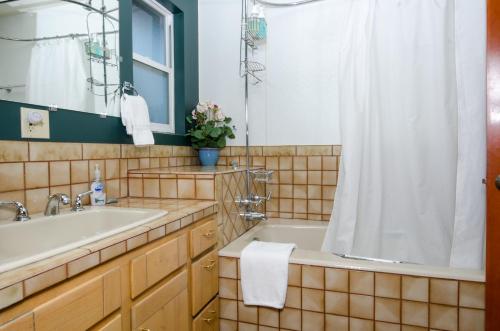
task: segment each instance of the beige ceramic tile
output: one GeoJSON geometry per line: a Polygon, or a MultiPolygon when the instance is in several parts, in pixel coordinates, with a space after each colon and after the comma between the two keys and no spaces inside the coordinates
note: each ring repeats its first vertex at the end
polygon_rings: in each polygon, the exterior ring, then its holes
{"type": "Polygon", "coordinates": [[[428,291],[429,293],[429,282],[428,278],[422,277],[402,276],[402,298],[408,300],[428,302],[429,298],[428,291]]]}
{"type": "Polygon", "coordinates": [[[160,196],[160,187],[159,180],[158,178],[154,179],[148,178],[144,178],[143,181],[143,191],[144,197],[155,198],[159,198],[160,196]]]}
{"type": "Polygon", "coordinates": [[[143,184],[142,179],[138,178],[129,178],[128,181],[128,187],[129,195],[132,197],[143,197],[144,192],[143,191],[143,184]]]}
{"type": "Polygon", "coordinates": [[[195,197],[195,180],[193,179],[178,179],[178,198],[183,199],[194,199],[195,197]]]}
{"type": "Polygon", "coordinates": [[[334,200],[335,196],[336,186],[322,186],[322,195],[323,199],[334,200]]]}
{"type": "Polygon", "coordinates": [[[349,292],[349,285],[348,287],[349,281],[348,277],[349,275],[349,271],[344,269],[325,268],[325,289],[333,291],[344,292],[349,292]]]}
{"type": "Polygon", "coordinates": [[[325,317],[325,331],[348,331],[349,327],[349,321],[348,317],[334,315],[326,314],[325,317]]]}
{"type": "Polygon", "coordinates": [[[241,331],[258,331],[258,326],[255,324],[240,322],[238,322],[238,330],[241,331]]]}
{"type": "Polygon", "coordinates": [[[285,303],[285,307],[301,309],[302,295],[301,288],[299,287],[288,286],[287,291],[285,303]]]}
{"type": "Polygon", "coordinates": [[[120,171],[119,176],[120,178],[124,178],[128,176],[128,160],[126,159],[121,159],[119,160],[120,166],[120,171]]]}
{"type": "Polygon", "coordinates": [[[23,163],[0,163],[0,192],[4,192],[11,191],[20,190],[24,189],[24,168],[23,163]]]}
{"type": "Polygon", "coordinates": [[[219,276],[222,277],[230,278],[235,279],[237,278],[237,266],[236,259],[232,258],[223,257],[219,257],[219,276]]]}
{"type": "Polygon", "coordinates": [[[322,168],[322,161],[321,156],[309,156],[308,159],[308,169],[309,171],[314,170],[321,170],[322,168]]]}
{"type": "Polygon", "coordinates": [[[351,270],[349,271],[350,283],[350,292],[352,293],[370,295],[374,294],[374,272],[359,271],[351,270]]]}
{"type": "Polygon", "coordinates": [[[139,169],[146,169],[150,168],[150,159],[148,158],[140,158],[139,161],[139,169]]]}
{"type": "Polygon", "coordinates": [[[258,318],[257,307],[255,306],[247,306],[242,303],[244,302],[239,301],[238,304],[238,320],[241,321],[249,323],[256,323],[258,322],[258,318]]]}
{"type": "Polygon", "coordinates": [[[221,319],[220,322],[220,331],[238,331],[238,323],[235,321],[231,320],[227,320],[221,319]]]}
{"type": "Polygon", "coordinates": [[[288,185],[288,184],[286,185],[279,185],[279,194],[280,198],[293,198],[293,185],[288,185]]]}
{"type": "Polygon", "coordinates": [[[162,145],[152,145],[154,146],[150,146],[150,156],[153,157],[169,157],[173,155],[173,150],[172,146],[162,145]]]}
{"type": "Polygon", "coordinates": [[[401,331],[428,331],[428,329],[423,327],[414,326],[406,325],[402,325],[401,327],[401,331]]]}
{"type": "Polygon", "coordinates": [[[307,200],[303,199],[294,199],[293,204],[293,209],[294,213],[301,214],[306,214],[307,212],[307,200]]]}
{"type": "Polygon", "coordinates": [[[279,169],[282,170],[292,170],[293,168],[293,158],[290,156],[283,156],[279,158],[279,169]]]}
{"type": "Polygon", "coordinates": [[[114,158],[118,159],[121,155],[120,148],[120,144],[99,144],[86,143],[82,144],[83,154],[83,159],[110,159],[114,158]]]}
{"type": "Polygon", "coordinates": [[[330,215],[333,209],[333,200],[322,200],[322,214],[325,214],[330,215]]]}
{"type": "Polygon", "coordinates": [[[89,160],[89,165],[88,163],[89,171],[89,176],[88,174],[89,181],[93,181],[95,178],[95,170],[96,164],[99,168],[101,173],[101,179],[102,181],[105,177],[106,179],[106,167],[105,160],[89,160]]]}
{"type": "Polygon", "coordinates": [[[311,185],[321,185],[322,183],[322,172],[320,171],[308,171],[308,184],[311,185]]]}
{"type": "Polygon", "coordinates": [[[66,265],[63,265],[56,268],[50,270],[38,275],[28,279],[24,281],[25,295],[28,296],[47,288],[53,285],[66,279],[66,265]]]}
{"type": "Polygon", "coordinates": [[[238,313],[237,304],[238,302],[234,300],[228,300],[221,298],[219,301],[220,313],[220,317],[224,319],[235,320],[239,319],[238,318],[238,313]]]}
{"type": "Polygon", "coordinates": [[[324,314],[320,313],[307,311],[303,311],[302,314],[302,329],[303,331],[307,331],[324,330],[324,314]]]}
{"type": "Polygon", "coordinates": [[[369,319],[373,319],[374,305],[374,297],[365,295],[350,294],[349,301],[349,312],[350,316],[355,317],[369,319]]]}
{"type": "Polygon", "coordinates": [[[121,242],[113,245],[109,247],[105,248],[100,251],[100,255],[101,263],[105,262],[125,253],[126,253],[126,243],[127,242],[123,241],[121,242]]]}
{"type": "Polygon", "coordinates": [[[306,288],[302,288],[302,309],[311,311],[324,312],[324,290],[319,290],[306,288]]]}
{"type": "Polygon", "coordinates": [[[454,331],[458,329],[458,309],[455,307],[446,306],[442,305],[430,304],[429,317],[429,324],[430,328],[445,330],[454,331]]]}
{"type": "Polygon", "coordinates": [[[400,299],[394,299],[375,297],[375,320],[382,321],[394,323],[400,323],[400,299]]]}
{"type": "Polygon", "coordinates": [[[105,160],[105,167],[106,179],[115,179],[120,178],[120,160],[118,159],[109,159],[105,160]]]}
{"type": "MultiPolygon", "coordinates": [[[[62,185],[60,186],[51,186],[49,189],[49,194],[54,194],[58,193],[65,194],[69,197],[71,197],[71,186],[69,185],[62,185]]],[[[63,204],[59,207],[64,208],[63,204]]],[[[69,204],[65,207],[70,208],[69,204]]]]}
{"type": "Polygon", "coordinates": [[[29,156],[30,161],[46,161],[69,160],[82,160],[82,147],[80,143],[65,143],[43,142],[29,142],[29,156]]]}
{"type": "Polygon", "coordinates": [[[280,198],[279,201],[279,211],[282,212],[293,212],[293,199],[284,199],[280,198]]]}
{"type": "Polygon", "coordinates": [[[389,323],[385,322],[376,321],[375,324],[375,331],[400,331],[401,327],[400,324],[389,323]]]}
{"type": "Polygon", "coordinates": [[[264,146],[263,149],[263,155],[266,156],[294,156],[296,152],[296,146],[264,146]]]}
{"type": "Polygon", "coordinates": [[[308,213],[311,214],[321,214],[322,212],[322,201],[320,200],[308,200],[308,213]]]}
{"type": "Polygon", "coordinates": [[[346,293],[326,291],[325,294],[325,312],[331,314],[339,315],[343,315],[347,316],[349,313],[349,295],[346,293]]]}
{"type": "Polygon", "coordinates": [[[289,308],[284,308],[280,313],[280,327],[284,329],[293,330],[301,330],[301,310],[289,308]]]}
{"type": "Polygon", "coordinates": [[[297,155],[332,155],[332,146],[330,145],[305,145],[301,146],[297,146],[297,155]]]}
{"type": "Polygon", "coordinates": [[[307,185],[294,185],[293,188],[294,198],[297,199],[307,199],[307,193],[308,195],[307,189],[307,185]]]}
{"type": "Polygon", "coordinates": [[[57,161],[55,162],[50,162],[49,168],[50,176],[50,186],[66,185],[70,184],[70,161],[57,161]]]}
{"type": "Polygon", "coordinates": [[[337,171],[323,171],[322,174],[322,185],[337,185],[337,171]]]}
{"type": "Polygon", "coordinates": [[[375,273],[375,295],[377,296],[389,298],[400,298],[401,286],[401,276],[395,274],[375,273]]]}
{"type": "Polygon", "coordinates": [[[135,159],[135,158],[133,159],[128,159],[127,162],[127,169],[130,170],[134,170],[139,169],[139,159],[135,159]]]}
{"type": "Polygon", "coordinates": [[[123,178],[121,179],[120,180],[120,197],[127,197],[128,195],[128,180],[127,178],[123,178]]]}
{"type": "Polygon", "coordinates": [[[428,313],[428,304],[421,302],[406,301],[402,301],[401,313],[402,323],[404,324],[416,326],[427,327],[429,318],[428,313]]]}
{"type": "Polygon", "coordinates": [[[148,146],[144,147],[137,147],[133,145],[121,145],[121,157],[124,158],[132,158],[149,157],[149,148],[148,146]]]}
{"type": "Polygon", "coordinates": [[[279,174],[279,183],[282,184],[293,184],[293,171],[285,170],[287,171],[280,171],[279,174]]]}
{"type": "Polygon", "coordinates": [[[303,265],[302,268],[302,286],[305,287],[317,289],[324,289],[324,268],[322,267],[303,265]]]}
{"type": "Polygon", "coordinates": [[[458,305],[458,281],[451,280],[437,279],[430,279],[430,302],[433,303],[443,304],[450,305],[458,305]]]}
{"type": "Polygon", "coordinates": [[[219,278],[219,296],[222,298],[228,299],[237,300],[237,280],[235,279],[223,278],[219,278]]]}
{"type": "Polygon", "coordinates": [[[295,185],[300,184],[298,185],[303,185],[307,184],[307,171],[302,170],[298,171],[296,169],[293,173],[293,182],[295,185]]]}
{"type": "Polygon", "coordinates": [[[120,180],[118,179],[115,179],[111,180],[107,180],[105,184],[105,190],[108,199],[111,198],[119,198],[120,196],[120,180]]]}
{"type": "Polygon", "coordinates": [[[26,190],[26,206],[29,211],[33,214],[39,212],[44,211],[46,206],[49,193],[49,188],[43,188],[39,189],[26,190]]]}
{"type": "Polygon", "coordinates": [[[337,157],[335,156],[323,156],[322,159],[322,169],[325,170],[337,170],[337,157]]]}
{"type": "Polygon", "coordinates": [[[160,179],[160,196],[163,198],[176,199],[177,197],[177,180],[175,179],[160,179]]]}
{"type": "Polygon", "coordinates": [[[374,330],[374,322],[370,320],[360,319],[351,317],[349,320],[350,326],[350,331],[370,331],[374,330]]]}
{"type": "Polygon", "coordinates": [[[341,146],[339,145],[333,145],[332,152],[333,155],[340,156],[341,154],[341,146]]]}
{"type": "Polygon", "coordinates": [[[26,189],[30,189],[48,187],[49,185],[49,171],[48,162],[26,162],[25,165],[25,185],[26,189]]]}
{"type": "Polygon", "coordinates": [[[89,164],[87,160],[83,160],[85,161],[72,161],[70,167],[71,165],[71,172],[70,170],[71,178],[71,182],[72,184],[77,183],[82,183],[89,182],[89,164]]]}
{"type": "Polygon", "coordinates": [[[476,309],[460,308],[459,313],[459,331],[481,331],[485,330],[485,311],[476,309]]]}
{"type": "Polygon", "coordinates": [[[18,283],[2,289],[0,289],[0,309],[4,308],[22,300],[23,298],[23,285],[21,281],[20,283],[18,283]]]}
{"type": "Polygon", "coordinates": [[[68,263],[67,266],[68,277],[71,277],[82,272],[91,268],[99,264],[99,252],[95,252],[91,254],[90,254],[68,263]]]}
{"type": "Polygon", "coordinates": [[[307,170],[307,157],[303,156],[295,156],[297,157],[293,157],[293,169],[296,170],[307,170]]]}
{"type": "Polygon", "coordinates": [[[308,185],[307,191],[307,195],[308,199],[320,199],[322,198],[321,194],[322,194],[320,185],[308,185]]]}
{"type": "Polygon", "coordinates": [[[0,162],[17,162],[28,161],[29,157],[28,152],[28,142],[14,141],[8,141],[2,140],[4,141],[0,141],[0,162]]]}
{"type": "Polygon", "coordinates": [[[127,251],[130,251],[134,249],[143,245],[147,244],[148,240],[147,235],[147,233],[144,233],[137,236],[131,238],[127,240],[127,251]]]}
{"type": "Polygon", "coordinates": [[[259,325],[263,325],[273,327],[279,327],[279,310],[277,309],[263,307],[259,307],[259,322],[258,320],[259,325]]]}
{"type": "Polygon", "coordinates": [[[459,305],[463,307],[475,308],[484,309],[485,307],[485,283],[470,282],[466,282],[462,281],[460,284],[460,291],[459,289],[460,296],[459,301],[459,305]]]}
{"type": "Polygon", "coordinates": [[[213,180],[196,180],[196,197],[197,199],[210,200],[214,200],[215,198],[215,181],[213,180]]]}
{"type": "MultiPolygon", "coordinates": [[[[80,184],[75,184],[71,185],[71,200],[74,201],[77,195],[81,193],[83,193],[89,191],[90,188],[89,183],[82,183],[80,184]]],[[[85,196],[82,201],[86,205],[88,205],[90,202],[89,196],[85,196]]]]}

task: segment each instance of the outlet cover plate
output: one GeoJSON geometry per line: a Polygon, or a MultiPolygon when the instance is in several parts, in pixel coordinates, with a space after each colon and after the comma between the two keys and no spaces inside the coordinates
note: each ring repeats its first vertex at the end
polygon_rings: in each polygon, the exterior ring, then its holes
{"type": "Polygon", "coordinates": [[[27,138],[50,139],[50,128],[49,111],[40,109],[36,109],[21,107],[21,138],[27,138]],[[34,125],[30,123],[29,118],[33,117],[41,119],[41,121],[34,125]]]}

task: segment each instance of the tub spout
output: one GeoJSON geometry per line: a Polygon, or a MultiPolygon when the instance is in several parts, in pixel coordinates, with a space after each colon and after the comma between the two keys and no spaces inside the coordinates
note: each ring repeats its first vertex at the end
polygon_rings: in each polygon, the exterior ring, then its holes
{"type": "Polygon", "coordinates": [[[264,213],[254,212],[248,211],[250,212],[241,212],[239,215],[248,221],[267,221],[268,219],[266,215],[264,213]]]}

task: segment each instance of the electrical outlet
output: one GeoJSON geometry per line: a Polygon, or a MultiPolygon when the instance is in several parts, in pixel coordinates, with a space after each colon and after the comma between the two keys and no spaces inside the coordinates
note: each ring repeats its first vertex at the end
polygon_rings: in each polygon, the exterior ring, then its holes
{"type": "Polygon", "coordinates": [[[50,139],[50,130],[49,111],[45,110],[21,107],[21,138],[29,138],[50,139]]]}

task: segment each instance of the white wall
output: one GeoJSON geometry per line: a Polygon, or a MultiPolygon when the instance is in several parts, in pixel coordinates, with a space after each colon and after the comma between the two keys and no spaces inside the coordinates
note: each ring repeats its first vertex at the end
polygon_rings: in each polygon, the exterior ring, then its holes
{"type": "MultiPolygon", "coordinates": [[[[317,144],[339,144],[340,140],[336,73],[340,37],[342,32],[342,18],[349,0],[334,0],[292,8],[266,8],[266,17],[268,25],[268,37],[264,44],[253,54],[254,58],[264,62],[268,69],[260,76],[265,80],[262,84],[250,87],[250,144],[255,145],[317,144]]],[[[244,131],[244,84],[238,73],[239,65],[239,49],[241,2],[237,0],[199,0],[199,11],[200,100],[210,100],[220,105],[226,113],[232,117],[237,127],[237,139],[229,143],[233,145],[241,145],[245,143],[244,131]]]]}

